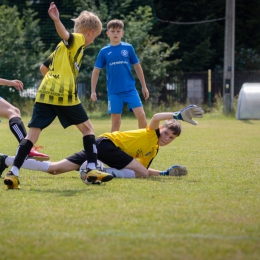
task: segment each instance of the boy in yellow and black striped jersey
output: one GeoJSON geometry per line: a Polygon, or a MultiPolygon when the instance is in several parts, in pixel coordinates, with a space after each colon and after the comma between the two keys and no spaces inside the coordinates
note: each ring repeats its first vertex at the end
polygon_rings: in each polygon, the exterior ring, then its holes
{"type": "Polygon", "coordinates": [[[58,35],[63,39],[57,46],[54,52],[50,55],[48,71],[42,81],[37,93],[31,120],[28,125],[30,129],[26,137],[21,141],[16,154],[13,166],[6,176],[4,182],[9,189],[19,188],[19,170],[34,144],[36,143],[42,130],[51,124],[54,119],[58,117],[63,127],[65,128],[71,125],[76,125],[83,135],[83,143],[84,149],[88,155],[88,164],[84,174],[81,175],[84,181],[93,184],[111,180],[113,176],[96,170],[97,156],[97,152],[94,132],[93,127],[78,97],[77,92],[76,82],[81,64],[85,47],[93,42],[96,37],[102,32],[102,24],[99,18],[94,14],[85,10],[74,21],[74,33],[69,33],[61,22],[59,16],[59,12],[53,1],[50,5],[48,12],[54,22],[58,35]]]}

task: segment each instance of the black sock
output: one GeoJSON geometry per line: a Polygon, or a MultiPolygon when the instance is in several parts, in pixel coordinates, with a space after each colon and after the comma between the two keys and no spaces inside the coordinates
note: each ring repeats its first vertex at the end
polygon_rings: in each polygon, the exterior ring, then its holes
{"type": "Polygon", "coordinates": [[[18,141],[20,143],[22,139],[26,138],[27,132],[23,123],[21,119],[22,118],[16,117],[9,119],[9,125],[10,129],[18,141]]]}
{"type": "Polygon", "coordinates": [[[33,146],[33,144],[30,140],[24,139],[23,139],[18,147],[16,155],[14,161],[13,166],[15,166],[19,169],[20,169],[25,160],[33,146]]]}
{"type": "Polygon", "coordinates": [[[96,166],[97,162],[97,151],[95,137],[94,135],[88,135],[83,137],[83,142],[84,150],[85,150],[88,163],[95,163],[96,166]]]}

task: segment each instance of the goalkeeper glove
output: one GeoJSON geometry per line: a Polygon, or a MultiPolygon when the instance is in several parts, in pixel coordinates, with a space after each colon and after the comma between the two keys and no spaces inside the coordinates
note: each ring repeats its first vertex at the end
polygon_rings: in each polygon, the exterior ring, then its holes
{"type": "Polygon", "coordinates": [[[195,105],[190,105],[180,111],[174,112],[173,114],[173,118],[178,120],[182,120],[194,125],[196,125],[199,123],[196,121],[192,120],[193,117],[198,118],[202,118],[204,113],[204,111],[202,108],[195,105]]]}
{"type": "Polygon", "coordinates": [[[173,165],[170,167],[165,171],[160,172],[160,175],[167,176],[180,176],[187,175],[188,171],[187,170],[184,166],[178,165],[173,165]]]}

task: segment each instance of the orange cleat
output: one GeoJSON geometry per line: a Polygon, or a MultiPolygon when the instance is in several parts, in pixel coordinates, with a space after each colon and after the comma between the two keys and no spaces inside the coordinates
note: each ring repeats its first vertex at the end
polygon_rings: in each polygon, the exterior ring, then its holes
{"type": "Polygon", "coordinates": [[[28,159],[32,158],[33,159],[40,161],[45,161],[50,159],[50,157],[48,155],[41,153],[37,150],[42,149],[44,148],[41,146],[34,146],[31,150],[28,156],[28,159]]]}

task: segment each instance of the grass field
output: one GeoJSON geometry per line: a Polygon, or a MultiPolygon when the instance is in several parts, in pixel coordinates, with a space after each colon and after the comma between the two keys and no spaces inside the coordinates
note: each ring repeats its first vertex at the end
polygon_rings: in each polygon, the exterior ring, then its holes
{"type": "MultiPolygon", "coordinates": [[[[163,170],[176,163],[186,166],[190,173],[184,177],[156,177],[148,179],[116,179],[98,186],[86,186],[80,181],[78,172],[67,173],[57,176],[22,169],[20,174],[21,190],[7,190],[3,183],[4,171],[0,185],[0,238],[0,259],[14,260],[19,259],[33,260],[37,259],[84,259],[133,260],[137,259],[158,260],[190,260],[203,259],[256,260],[260,258],[260,121],[238,121],[232,118],[206,114],[204,118],[199,120],[199,126],[193,126],[183,122],[183,131],[180,137],[167,147],[162,147],[151,167],[163,170]]],[[[53,162],[82,149],[81,134],[73,126],[64,131],[57,120],[50,127],[43,131],[38,144],[45,147],[44,152],[50,155],[53,162]]],[[[17,142],[8,128],[7,120],[3,119],[0,125],[0,152],[13,155],[17,147],[17,142]]],[[[92,120],[97,135],[110,129],[110,120],[92,120]]],[[[121,130],[137,129],[137,120],[124,118],[121,130]]],[[[23,118],[26,124],[29,118],[23,118]]]]}

